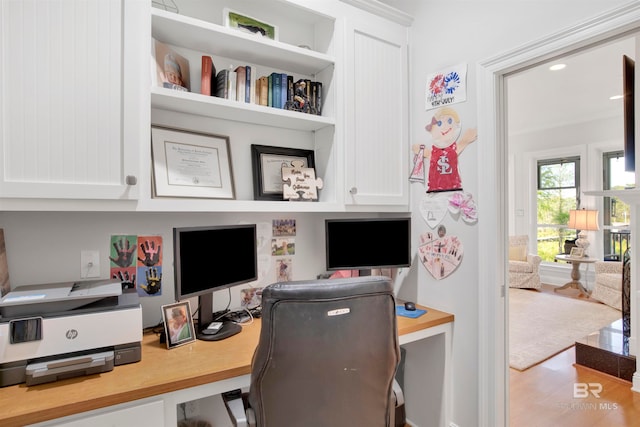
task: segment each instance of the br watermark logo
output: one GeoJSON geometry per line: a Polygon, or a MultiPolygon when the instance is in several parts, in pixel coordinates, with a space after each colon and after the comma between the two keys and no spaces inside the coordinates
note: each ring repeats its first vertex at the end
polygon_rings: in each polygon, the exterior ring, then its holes
{"type": "MultiPolygon", "coordinates": [[[[574,383],[573,390],[573,399],[601,399],[601,394],[603,391],[603,387],[601,383],[574,383]]],[[[618,403],[612,402],[590,402],[592,401],[583,402],[577,401],[579,402],[563,403],[559,403],[558,406],[564,409],[577,410],[617,410],[619,407],[618,403]]]]}
{"type": "Polygon", "coordinates": [[[577,399],[578,398],[588,398],[591,394],[596,398],[600,399],[600,393],[602,392],[603,386],[599,383],[574,383],[573,392],[573,397],[577,399]]]}

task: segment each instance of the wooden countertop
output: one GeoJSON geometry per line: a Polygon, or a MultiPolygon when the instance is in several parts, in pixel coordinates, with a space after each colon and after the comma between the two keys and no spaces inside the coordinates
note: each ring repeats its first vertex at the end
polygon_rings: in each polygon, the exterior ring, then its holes
{"type": "MultiPolygon", "coordinates": [[[[142,344],[142,358],[140,362],[115,367],[113,371],[28,387],[24,384],[0,388],[0,426],[12,426],[30,424],[101,408],[234,377],[250,373],[251,358],[259,337],[260,321],[256,320],[253,324],[245,325],[241,333],[221,341],[206,342],[198,341],[169,350],[159,343],[159,337],[154,334],[145,334],[142,344]]],[[[402,335],[454,321],[452,314],[424,307],[428,310],[426,314],[416,319],[398,317],[398,332],[402,335]]]]}

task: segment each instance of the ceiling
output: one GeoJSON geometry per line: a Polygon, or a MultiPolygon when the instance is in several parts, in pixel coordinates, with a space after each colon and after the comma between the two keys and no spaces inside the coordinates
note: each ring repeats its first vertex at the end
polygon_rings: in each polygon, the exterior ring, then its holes
{"type": "Polygon", "coordinates": [[[507,77],[508,113],[509,133],[513,135],[538,130],[585,122],[590,120],[621,116],[623,112],[623,99],[609,100],[612,95],[622,95],[622,56],[626,55],[635,58],[635,37],[629,36],[621,39],[584,50],[549,61],[507,77]],[[560,71],[549,71],[549,65],[563,63],[567,66],[560,71]]]}

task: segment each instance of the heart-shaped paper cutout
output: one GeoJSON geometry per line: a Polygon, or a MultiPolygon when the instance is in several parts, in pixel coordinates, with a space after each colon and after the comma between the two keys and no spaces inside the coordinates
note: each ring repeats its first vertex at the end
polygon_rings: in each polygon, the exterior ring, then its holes
{"type": "Polygon", "coordinates": [[[441,223],[447,213],[448,205],[448,198],[436,194],[428,195],[421,201],[419,209],[422,216],[429,227],[433,229],[441,223]]]}
{"type": "Polygon", "coordinates": [[[449,236],[439,237],[433,233],[428,232],[421,235],[420,238],[419,255],[422,263],[435,279],[439,280],[447,277],[455,271],[461,262],[463,257],[463,246],[457,236],[449,236]]]}

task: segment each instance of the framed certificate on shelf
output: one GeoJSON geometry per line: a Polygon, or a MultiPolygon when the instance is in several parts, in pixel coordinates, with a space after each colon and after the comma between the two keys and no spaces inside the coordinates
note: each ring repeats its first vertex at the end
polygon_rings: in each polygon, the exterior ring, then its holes
{"type": "Polygon", "coordinates": [[[153,197],[186,197],[203,198],[234,199],[234,189],[229,147],[229,137],[157,126],[152,126],[153,192],[153,197]]]}
{"type": "Polygon", "coordinates": [[[254,200],[284,200],[283,191],[282,167],[291,167],[293,161],[299,161],[301,166],[307,168],[315,168],[315,159],[314,152],[310,150],[291,148],[267,146],[252,144],[251,146],[254,189],[254,200]]]}

